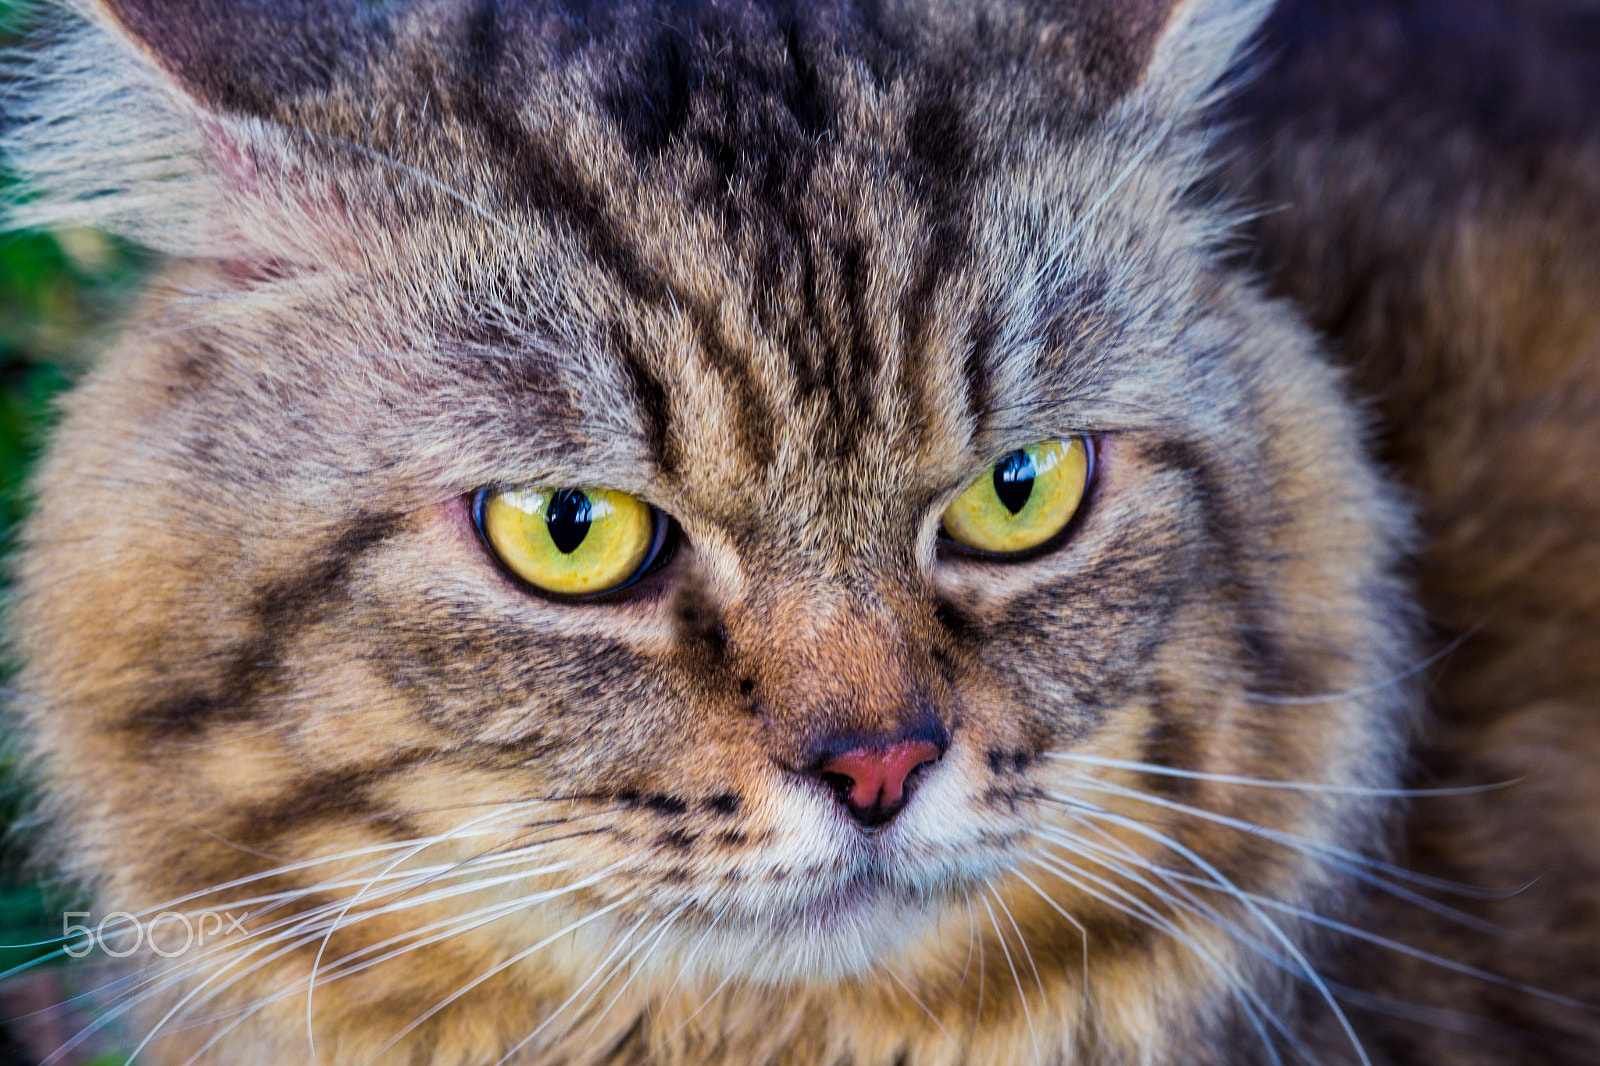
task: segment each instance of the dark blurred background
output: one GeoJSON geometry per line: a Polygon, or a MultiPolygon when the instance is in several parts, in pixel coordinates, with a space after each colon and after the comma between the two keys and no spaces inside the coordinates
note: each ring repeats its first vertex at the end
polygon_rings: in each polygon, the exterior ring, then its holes
{"type": "MultiPolygon", "coordinates": [[[[6,559],[28,505],[28,477],[52,421],[55,399],[89,368],[96,352],[110,339],[117,318],[137,292],[146,262],[133,248],[97,232],[80,230],[54,233],[0,233],[0,561],[6,559]]],[[[0,1066],[31,1065],[39,1056],[39,1043],[82,1023],[49,1010],[71,983],[47,941],[61,933],[61,912],[71,907],[70,889],[53,883],[29,863],[28,791],[4,709],[11,666],[0,658],[0,1066]]],[[[0,48],[26,47],[28,3],[0,0],[0,48]]],[[[0,169],[0,200],[10,201],[20,193],[11,175],[0,169]]],[[[0,603],[5,597],[9,561],[0,566],[0,603]]],[[[120,1055],[86,1059],[81,1054],[68,1061],[122,1062],[120,1055]]]]}

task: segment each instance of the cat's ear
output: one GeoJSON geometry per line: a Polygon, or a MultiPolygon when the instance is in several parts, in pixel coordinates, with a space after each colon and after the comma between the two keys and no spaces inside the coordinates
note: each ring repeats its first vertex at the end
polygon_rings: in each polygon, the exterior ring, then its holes
{"type": "Polygon", "coordinates": [[[924,33],[957,53],[993,47],[1003,52],[1021,52],[1038,74],[1057,77],[1068,92],[1098,104],[1124,99],[1162,111],[1184,110],[1205,96],[1229,69],[1272,8],[1275,0],[904,0],[890,7],[899,14],[898,32],[912,39],[924,33]]]}
{"type": "Polygon", "coordinates": [[[127,40],[199,107],[219,113],[268,117],[278,111],[286,99],[328,86],[340,70],[357,63],[380,22],[374,5],[360,0],[92,0],[93,15],[127,40]]]}
{"type": "Polygon", "coordinates": [[[10,224],[30,227],[91,226],[111,230],[166,252],[187,256],[325,260],[345,220],[329,209],[328,175],[307,162],[305,137],[294,134],[296,101],[317,96],[360,63],[379,22],[367,0],[76,0],[84,21],[65,21],[24,64],[9,95],[4,147],[8,162],[25,183],[10,211],[10,224]]]}
{"type": "Polygon", "coordinates": [[[1170,109],[1185,109],[1200,99],[1227,71],[1273,6],[1273,0],[1088,0],[1099,12],[1098,22],[1111,32],[1110,47],[1123,49],[1122,61],[1145,96],[1170,109]]]}

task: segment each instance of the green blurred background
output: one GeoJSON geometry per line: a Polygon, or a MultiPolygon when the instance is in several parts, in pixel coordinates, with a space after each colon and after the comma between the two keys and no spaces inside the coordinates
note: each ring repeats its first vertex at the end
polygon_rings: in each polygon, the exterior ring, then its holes
{"type": "MultiPolygon", "coordinates": [[[[9,551],[17,525],[28,509],[27,478],[52,420],[55,399],[87,368],[120,310],[137,286],[140,258],[118,242],[96,233],[80,231],[60,234],[0,234],[0,552],[9,551]]],[[[26,835],[10,832],[24,809],[12,746],[0,739],[0,844],[0,945],[15,942],[17,930],[32,923],[40,906],[21,854],[26,835]]],[[[18,961],[0,946],[0,972],[18,961]]],[[[0,684],[5,684],[6,667],[0,667],[0,684]]]]}
{"type": "MultiPolygon", "coordinates": [[[[0,559],[8,552],[28,505],[27,478],[52,421],[56,398],[84,373],[112,333],[116,321],[138,289],[144,263],[133,248],[90,230],[53,233],[0,234],[0,559]]],[[[53,949],[21,946],[58,934],[64,900],[28,862],[27,791],[3,711],[10,666],[0,661],[0,975],[53,949]]],[[[0,0],[0,48],[18,48],[26,32],[25,3],[0,0]]],[[[12,1036],[0,1011],[0,1066],[28,1062],[12,1036]]],[[[18,191],[10,175],[0,171],[0,193],[8,200],[18,191]]],[[[0,602],[4,597],[7,566],[0,566],[0,602]]]]}

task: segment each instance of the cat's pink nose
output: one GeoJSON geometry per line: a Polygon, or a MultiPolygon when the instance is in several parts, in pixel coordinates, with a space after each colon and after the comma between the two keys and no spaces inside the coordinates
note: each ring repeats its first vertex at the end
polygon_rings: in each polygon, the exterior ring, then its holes
{"type": "Polygon", "coordinates": [[[832,784],[856,821],[867,827],[876,827],[887,823],[905,805],[905,782],[918,767],[938,760],[944,754],[941,746],[929,740],[908,740],[885,747],[857,747],[830,758],[821,765],[820,772],[824,780],[832,784]]]}

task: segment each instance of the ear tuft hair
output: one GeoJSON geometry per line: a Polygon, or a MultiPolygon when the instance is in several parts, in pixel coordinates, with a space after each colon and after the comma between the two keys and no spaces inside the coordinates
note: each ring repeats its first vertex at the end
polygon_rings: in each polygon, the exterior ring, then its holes
{"type": "MultiPolygon", "coordinates": [[[[1235,62],[1242,48],[1261,26],[1273,5],[1273,0],[1143,0],[1138,6],[1153,8],[1155,33],[1143,79],[1144,92],[1164,111],[1189,110],[1201,102],[1235,62]]],[[[1109,5],[1120,7],[1119,0],[1101,0],[1109,5]]]]}
{"type": "Polygon", "coordinates": [[[295,153],[279,123],[292,114],[295,101],[328,89],[342,70],[357,69],[384,33],[376,17],[362,0],[97,0],[78,15],[63,11],[30,51],[13,59],[16,76],[2,98],[8,126],[2,143],[6,163],[23,181],[5,220],[14,228],[98,227],[172,255],[229,258],[254,255],[266,244],[276,259],[313,236],[301,216],[317,210],[305,200],[309,182],[288,180],[295,153]]]}
{"type": "Polygon", "coordinates": [[[366,52],[383,37],[383,23],[372,5],[356,0],[96,0],[95,16],[118,30],[201,107],[221,112],[267,118],[275,114],[281,101],[331,86],[340,71],[359,65],[366,52]]]}
{"type": "Polygon", "coordinates": [[[1064,83],[1101,104],[1125,98],[1167,113],[1187,107],[1223,76],[1248,38],[1261,26],[1274,0],[903,0],[889,4],[890,22],[910,37],[929,33],[957,53],[972,47],[973,39],[1056,66],[1064,83]]]}
{"type": "Polygon", "coordinates": [[[54,228],[88,226],[111,231],[158,250],[176,254],[206,254],[202,220],[213,213],[219,197],[204,175],[200,131],[178,97],[162,88],[145,65],[116,39],[66,14],[39,34],[31,50],[10,57],[13,77],[0,98],[6,121],[2,148],[6,165],[20,180],[5,218],[7,228],[54,228]]]}

